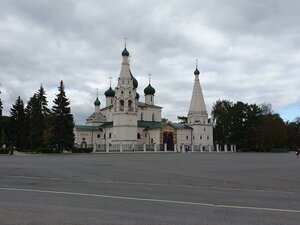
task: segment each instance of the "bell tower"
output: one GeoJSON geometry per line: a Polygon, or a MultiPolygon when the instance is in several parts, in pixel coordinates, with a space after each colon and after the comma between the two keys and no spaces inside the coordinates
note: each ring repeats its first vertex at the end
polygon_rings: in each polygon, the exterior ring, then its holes
{"type": "Polygon", "coordinates": [[[112,142],[116,143],[125,144],[135,144],[137,141],[137,111],[136,90],[130,69],[129,54],[125,42],[125,47],[122,53],[123,60],[117,86],[115,89],[115,92],[113,108],[113,127],[112,142]]]}

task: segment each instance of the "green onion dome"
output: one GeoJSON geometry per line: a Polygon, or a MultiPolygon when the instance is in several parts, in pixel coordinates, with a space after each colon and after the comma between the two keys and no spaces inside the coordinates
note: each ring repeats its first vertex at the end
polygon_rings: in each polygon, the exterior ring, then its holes
{"type": "Polygon", "coordinates": [[[140,97],[140,96],[137,92],[136,95],[136,97],[135,97],[138,101],[140,97]]]}
{"type": "Polygon", "coordinates": [[[154,95],[155,91],[155,90],[151,85],[150,83],[144,90],[145,95],[154,95]]]}
{"type": "Polygon", "coordinates": [[[199,75],[200,73],[197,67],[195,71],[194,70],[194,75],[199,75]]]}
{"type": "Polygon", "coordinates": [[[94,103],[95,106],[100,106],[101,103],[100,102],[98,98],[99,97],[97,97],[94,103]]]}
{"type": "Polygon", "coordinates": [[[126,50],[126,46],[122,52],[122,56],[129,56],[129,53],[127,49],[126,50]]]}
{"type": "Polygon", "coordinates": [[[135,89],[138,87],[138,82],[134,76],[132,74],[130,68],[129,70],[130,74],[133,81],[133,85],[135,89]]]}
{"type": "Polygon", "coordinates": [[[104,92],[106,93],[104,93],[106,97],[114,97],[115,95],[114,89],[113,91],[111,87],[106,91],[104,92]]]}

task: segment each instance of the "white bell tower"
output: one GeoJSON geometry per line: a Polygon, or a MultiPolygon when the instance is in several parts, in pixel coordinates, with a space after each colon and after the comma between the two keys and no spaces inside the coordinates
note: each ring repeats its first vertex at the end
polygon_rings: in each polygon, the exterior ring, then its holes
{"type": "Polygon", "coordinates": [[[125,47],[122,53],[123,60],[117,86],[115,90],[114,102],[113,111],[113,124],[112,141],[113,143],[128,144],[135,144],[137,141],[137,101],[135,100],[136,96],[136,90],[133,84],[133,79],[131,75],[129,59],[129,53],[126,48],[126,42],[125,47]]]}
{"type": "Polygon", "coordinates": [[[200,73],[198,69],[198,64],[196,60],[196,68],[194,72],[195,77],[192,96],[190,104],[190,106],[188,114],[188,125],[193,128],[193,144],[196,145],[213,145],[213,128],[212,124],[208,121],[208,115],[206,109],[203,95],[200,83],[199,77],[200,73]]]}

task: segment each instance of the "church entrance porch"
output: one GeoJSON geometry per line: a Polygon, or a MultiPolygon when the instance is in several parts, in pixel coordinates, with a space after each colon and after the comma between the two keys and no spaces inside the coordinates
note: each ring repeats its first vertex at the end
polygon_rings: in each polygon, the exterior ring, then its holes
{"type": "Polygon", "coordinates": [[[163,135],[163,143],[167,145],[167,151],[174,151],[174,141],[173,136],[174,138],[174,133],[172,132],[164,132],[163,135]]]}
{"type": "Polygon", "coordinates": [[[174,146],[177,142],[177,133],[176,128],[169,124],[166,125],[160,129],[160,144],[164,147],[166,144],[166,150],[169,151],[175,151],[174,146]]]}

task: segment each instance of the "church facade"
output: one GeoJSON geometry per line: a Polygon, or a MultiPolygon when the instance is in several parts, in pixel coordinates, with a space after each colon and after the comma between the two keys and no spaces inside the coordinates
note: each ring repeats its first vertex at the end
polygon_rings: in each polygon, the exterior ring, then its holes
{"type": "Polygon", "coordinates": [[[101,107],[98,95],[94,103],[95,110],[86,120],[85,125],[80,125],[76,124],[74,128],[75,140],[75,146],[83,148],[90,147],[97,151],[103,151],[110,152],[115,151],[119,152],[130,151],[182,151],[188,149],[194,151],[213,150],[213,127],[208,117],[199,78],[200,73],[197,67],[194,73],[195,79],[189,110],[187,116],[187,121],[184,123],[174,123],[162,118],[162,107],[155,104],[155,95],[156,91],[151,85],[150,80],[148,85],[144,90],[144,101],[140,101],[140,96],[137,92],[138,82],[133,75],[131,71],[129,59],[129,53],[126,47],[122,52],[122,64],[117,86],[113,90],[111,86],[105,93],[106,103],[105,107],[101,107]]]}

